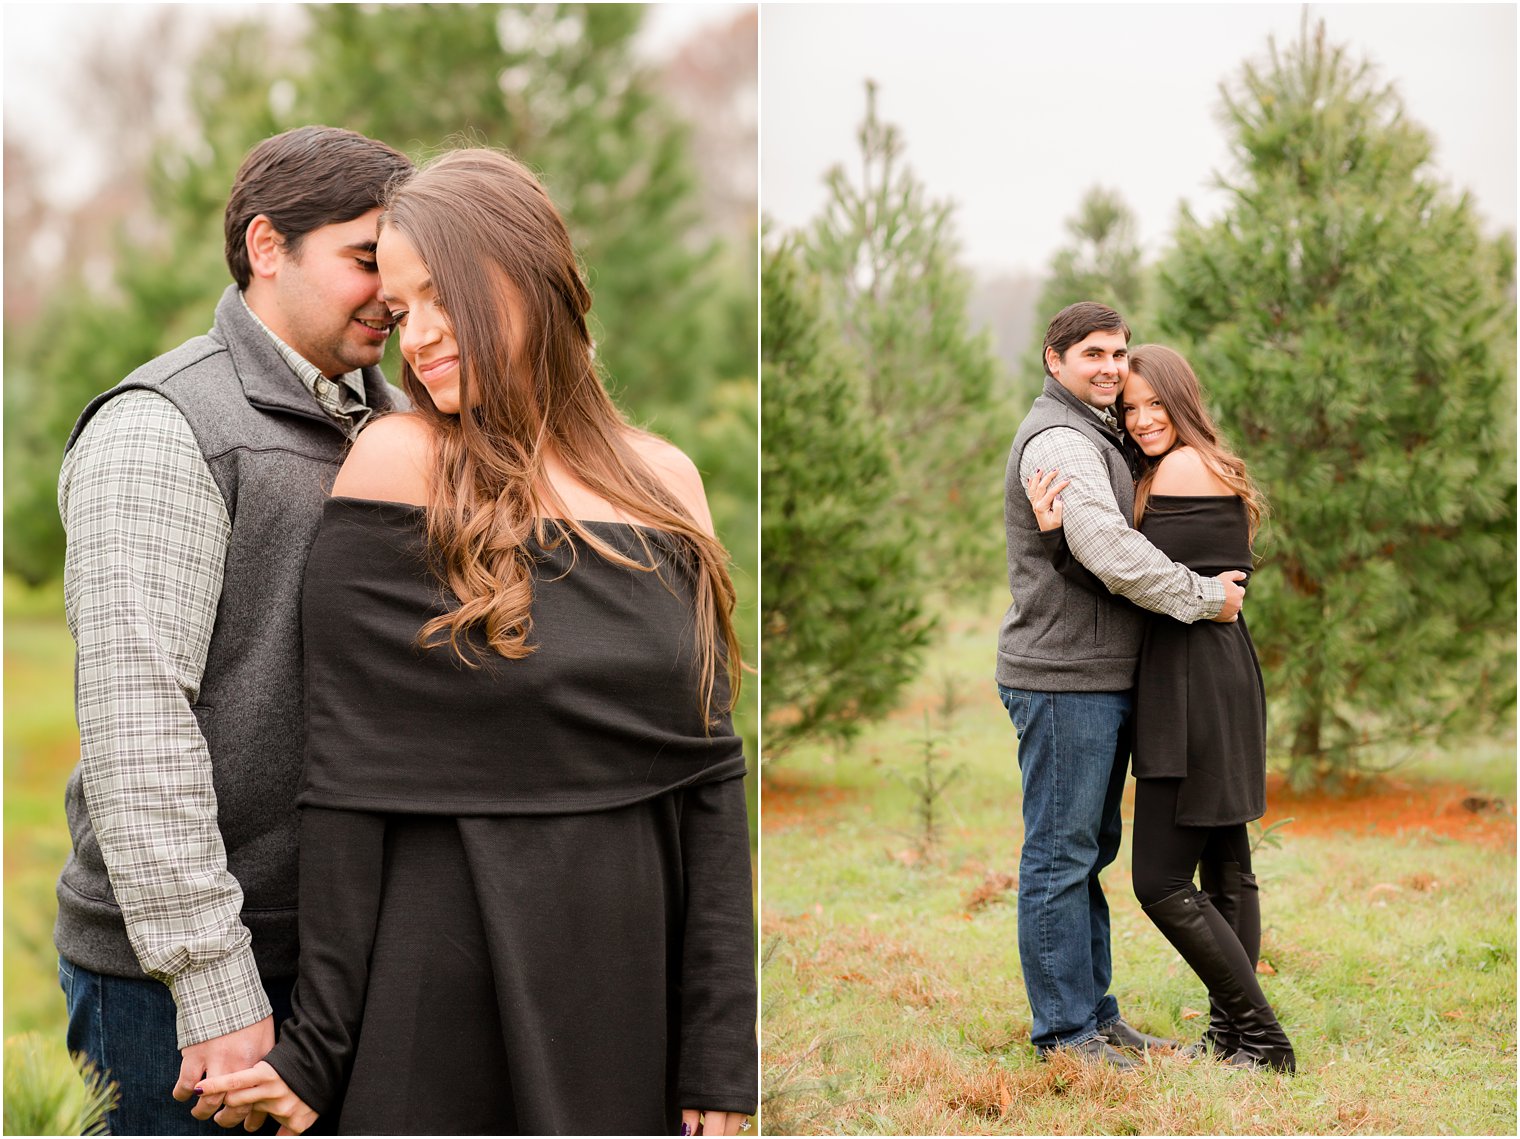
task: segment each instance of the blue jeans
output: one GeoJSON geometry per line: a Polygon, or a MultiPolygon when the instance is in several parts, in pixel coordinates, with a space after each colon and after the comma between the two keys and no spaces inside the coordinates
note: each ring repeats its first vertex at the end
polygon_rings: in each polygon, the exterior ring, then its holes
{"type": "MultiPolygon", "coordinates": [[[[243,1135],[241,1128],[229,1131],[210,1121],[198,1121],[190,1114],[194,1101],[178,1102],[170,1094],[179,1077],[182,1057],[177,1042],[175,1001],[168,987],[159,981],[101,975],[60,957],[59,980],[66,998],[68,1017],[66,1042],[69,1053],[81,1053],[118,1084],[121,1100],[106,1122],[111,1135],[243,1135]]],[[[274,1009],[276,1028],[289,1016],[293,978],[263,983],[274,1009]]],[[[278,1125],[271,1119],[259,1134],[275,1134],[278,1125]]]]}
{"type": "Polygon", "coordinates": [[[1083,1043],[1120,1018],[1117,1001],[1108,991],[1112,973],[1109,911],[1098,876],[1117,857],[1121,839],[1120,803],[1127,774],[1132,697],[1126,692],[1038,692],[1000,687],[999,693],[1019,736],[1018,759],[1022,775],[1024,835],[1019,874],[1018,938],[1024,982],[1032,1013],[1032,1042],[1039,1049],[1083,1043]]]}

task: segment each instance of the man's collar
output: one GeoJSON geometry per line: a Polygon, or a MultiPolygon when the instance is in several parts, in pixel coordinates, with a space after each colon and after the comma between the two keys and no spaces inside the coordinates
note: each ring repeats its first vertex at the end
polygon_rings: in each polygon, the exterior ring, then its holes
{"type": "Polygon", "coordinates": [[[1069,406],[1082,409],[1095,418],[1110,431],[1118,434],[1120,427],[1117,417],[1111,408],[1099,409],[1078,398],[1056,379],[1046,374],[1043,393],[1069,406]]]}
{"type": "MultiPolygon", "coordinates": [[[[239,298],[251,318],[268,336],[280,355],[315,398],[318,390],[318,381],[325,378],[323,372],[280,338],[259,316],[248,303],[244,294],[239,291],[239,298]]],[[[362,400],[366,391],[362,369],[355,369],[331,381],[342,384],[362,400]]]]}

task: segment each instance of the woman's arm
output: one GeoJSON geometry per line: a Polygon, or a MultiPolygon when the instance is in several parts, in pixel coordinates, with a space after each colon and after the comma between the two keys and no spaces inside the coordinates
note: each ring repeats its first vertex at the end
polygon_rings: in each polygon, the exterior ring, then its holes
{"type": "Polygon", "coordinates": [[[331,1110],[351,1064],[368,983],[368,964],[376,927],[381,892],[385,826],[382,815],[307,807],[302,809],[299,903],[300,941],[299,976],[293,999],[293,1015],[280,1030],[278,1042],[266,1059],[301,1099],[319,1113],[331,1110]]]}
{"type": "Polygon", "coordinates": [[[1143,614],[1150,613],[1122,595],[1111,592],[1100,578],[1075,558],[1065,537],[1062,506],[1059,493],[1069,482],[1057,482],[1058,472],[1051,469],[1032,476],[1026,487],[1040,530],[1041,543],[1054,569],[1068,580],[1092,593],[1109,598],[1120,605],[1143,614]]]}
{"type": "Polygon", "coordinates": [[[685,883],[685,919],[682,951],[680,1044],[677,1077],[677,1102],[683,1109],[725,1116],[706,1132],[734,1134],[742,1116],[754,1113],[758,1105],[758,1063],[755,1024],[757,998],[753,889],[743,779],[735,778],[682,790],[680,831],[685,883]]]}
{"type": "Polygon", "coordinates": [[[381,815],[304,806],[301,812],[299,902],[300,957],[298,982],[293,997],[293,1014],[280,1029],[278,1042],[265,1059],[289,1090],[317,1114],[332,1112],[351,1065],[368,983],[368,966],[378,915],[382,880],[385,822],[381,815]]]}
{"type": "MultiPolygon", "coordinates": [[[[199,1082],[197,1094],[211,1097],[225,1092],[228,1107],[251,1106],[255,1111],[269,1114],[297,1133],[307,1130],[318,1116],[332,1112],[351,1065],[368,982],[368,964],[378,916],[382,877],[385,824],[381,815],[303,806],[301,813],[299,890],[300,970],[292,1001],[293,1013],[280,1028],[278,1041],[263,1061],[245,1070],[199,1082]]],[[[235,1126],[239,1120],[216,1118],[222,1126],[235,1126]]]]}
{"type": "Polygon", "coordinates": [[[1075,558],[1066,539],[1063,523],[1063,506],[1059,492],[1070,484],[1070,480],[1057,481],[1059,473],[1052,469],[1037,472],[1028,479],[1026,490],[1039,527],[1042,545],[1054,569],[1064,577],[1083,588],[1100,596],[1114,597],[1100,579],[1075,558]]]}

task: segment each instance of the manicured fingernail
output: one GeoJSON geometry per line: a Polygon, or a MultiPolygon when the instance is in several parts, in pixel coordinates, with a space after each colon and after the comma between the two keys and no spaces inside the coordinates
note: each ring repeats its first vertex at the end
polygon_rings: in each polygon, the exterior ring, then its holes
{"type": "Polygon", "coordinates": [[[691,1129],[689,1123],[683,1122],[681,1126],[681,1130],[680,1135],[687,1136],[691,1135],[691,1129]]]}
{"type": "Polygon", "coordinates": [[[196,1095],[200,1095],[204,1094],[202,1086],[196,1085],[193,1090],[196,1095]]]}

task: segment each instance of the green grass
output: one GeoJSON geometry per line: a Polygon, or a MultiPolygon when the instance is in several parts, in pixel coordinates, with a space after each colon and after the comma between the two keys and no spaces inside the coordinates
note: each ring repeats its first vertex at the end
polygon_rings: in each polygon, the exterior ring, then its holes
{"type": "Polygon", "coordinates": [[[61,590],[56,586],[32,591],[10,578],[5,579],[4,710],[4,941],[5,1131],[14,1134],[77,1133],[97,1105],[69,1059],[64,1046],[65,1012],[51,935],[57,907],[53,887],[70,847],[63,811],[63,785],[77,758],[77,738],[73,710],[73,644],[61,617],[61,590]]]}
{"type": "MultiPolygon", "coordinates": [[[[1286,826],[1255,855],[1264,917],[1263,956],[1277,972],[1261,979],[1299,1053],[1298,1077],[1237,1073],[1168,1056],[1129,1078],[1069,1062],[1040,1064],[1028,1044],[1029,1012],[1019,975],[1014,889],[1020,834],[1016,741],[990,677],[993,615],[952,621],[906,711],[866,732],[852,750],[800,749],[770,774],[779,784],[813,781],[841,789],[809,813],[780,803],[762,838],[765,1129],[771,1134],[1515,1134],[1515,852],[1426,837],[1310,836],[1286,826]],[[911,779],[922,772],[926,740],[940,768],[962,767],[938,804],[946,824],[926,857],[911,779]]],[[[1127,845],[1103,880],[1112,910],[1116,997],[1130,1022],[1162,1035],[1196,1039],[1206,1020],[1206,993],[1145,917],[1131,894],[1127,845]]],[[[1514,802],[1513,736],[1403,765],[1397,778],[1451,780],[1514,802]]]]}
{"type": "Polygon", "coordinates": [[[80,1070],[58,1059],[56,1045],[35,1033],[6,1038],[4,1062],[4,1133],[8,1135],[88,1135],[104,1133],[104,1117],[116,1100],[116,1084],[103,1078],[86,1062],[80,1070]]]}
{"type": "Polygon", "coordinates": [[[33,1030],[62,1039],[64,1013],[51,934],[56,908],[53,885],[70,847],[63,814],[63,785],[78,756],[73,709],[73,644],[58,614],[56,590],[30,591],[8,579],[5,584],[4,755],[4,851],[5,901],[4,924],[5,1036],[33,1030]]]}

